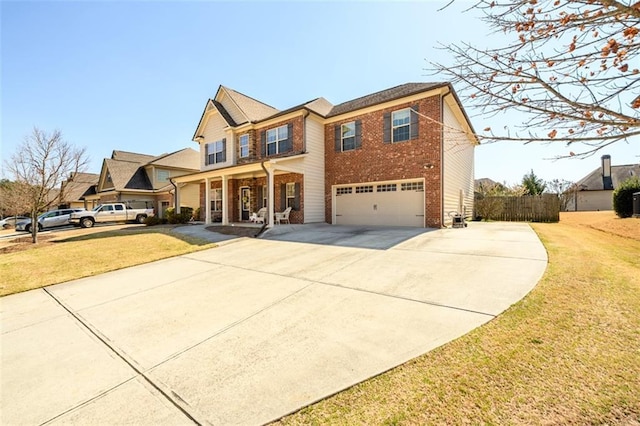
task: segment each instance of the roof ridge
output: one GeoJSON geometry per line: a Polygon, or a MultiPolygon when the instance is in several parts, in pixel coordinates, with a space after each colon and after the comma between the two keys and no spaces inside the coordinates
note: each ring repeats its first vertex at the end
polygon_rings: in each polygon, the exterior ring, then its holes
{"type": "Polygon", "coordinates": [[[278,110],[278,109],[264,102],[247,95],[243,93],[226,86],[222,85],[221,86],[221,87],[228,91],[232,92],[239,95],[251,100],[255,102],[257,102],[263,105],[273,109],[278,110]]]}

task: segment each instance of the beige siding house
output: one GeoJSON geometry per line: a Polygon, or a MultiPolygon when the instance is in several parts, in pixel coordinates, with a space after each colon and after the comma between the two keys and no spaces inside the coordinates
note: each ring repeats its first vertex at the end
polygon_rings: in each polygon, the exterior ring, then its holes
{"type": "MultiPolygon", "coordinates": [[[[111,157],[103,160],[103,165],[94,192],[84,196],[87,208],[92,208],[99,204],[107,202],[125,202],[135,205],[142,205],[154,208],[157,214],[162,217],[167,208],[174,206],[176,185],[173,181],[177,177],[192,173],[199,170],[199,152],[189,148],[170,153],[157,156],[114,150],[111,157]]],[[[181,206],[197,208],[199,204],[199,186],[183,184],[179,186],[181,195],[181,206]]]]}
{"type": "MultiPolygon", "coordinates": [[[[290,212],[290,223],[328,222],[334,224],[381,225],[440,227],[450,223],[449,211],[470,213],[473,209],[474,148],[478,143],[469,120],[449,82],[432,83],[408,83],[335,105],[320,97],[282,111],[227,87],[220,86],[214,98],[208,100],[193,136],[199,148],[199,172],[174,178],[178,185],[198,184],[200,188],[201,220],[225,224],[249,221],[258,210],[265,208],[267,225],[274,226],[276,213],[290,212]]],[[[182,200],[183,192],[180,186],[176,197],[182,200]]]]}
{"type": "Polygon", "coordinates": [[[575,188],[571,198],[568,203],[567,209],[571,211],[590,211],[613,210],[613,192],[621,183],[630,178],[636,176],[640,176],[640,164],[619,165],[615,166],[611,164],[611,158],[608,154],[601,157],[601,165],[576,183],[575,188]]]}

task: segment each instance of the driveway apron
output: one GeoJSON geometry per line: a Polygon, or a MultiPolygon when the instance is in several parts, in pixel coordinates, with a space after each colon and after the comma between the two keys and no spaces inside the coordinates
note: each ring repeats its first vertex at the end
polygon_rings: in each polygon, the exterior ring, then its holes
{"type": "Polygon", "coordinates": [[[370,231],[379,236],[354,237],[354,230],[345,231],[345,240],[310,227],[257,239],[242,238],[226,242],[217,248],[6,297],[0,299],[2,332],[1,405],[3,424],[261,424],[266,423],[419,356],[486,323],[526,295],[534,287],[546,269],[547,257],[543,245],[528,225],[511,223],[471,223],[468,228],[411,232],[401,239],[388,228],[370,231]],[[365,248],[344,241],[367,241],[365,248]]]}

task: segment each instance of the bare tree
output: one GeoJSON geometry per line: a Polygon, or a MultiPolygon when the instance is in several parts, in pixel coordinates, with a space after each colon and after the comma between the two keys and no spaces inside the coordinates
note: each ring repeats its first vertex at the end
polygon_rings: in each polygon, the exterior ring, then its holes
{"type": "Polygon", "coordinates": [[[27,199],[26,200],[27,189],[26,185],[16,182],[11,181],[3,178],[0,182],[0,212],[5,216],[15,216],[23,214],[29,210],[27,199]]]}
{"type": "Polygon", "coordinates": [[[469,103],[484,117],[493,116],[507,110],[523,113],[523,123],[516,128],[492,129],[488,127],[478,136],[481,141],[563,142],[569,145],[579,141],[584,144],[565,156],[587,156],[608,145],[640,135],[640,3],[635,0],[481,0],[472,7],[484,12],[484,21],[497,33],[503,34],[505,42],[498,48],[480,48],[468,43],[442,46],[452,57],[454,64],[431,64],[435,71],[452,79],[465,103],[469,103]]]}
{"type": "Polygon", "coordinates": [[[576,184],[570,181],[563,179],[554,179],[546,182],[546,186],[547,192],[557,195],[559,199],[560,203],[560,207],[561,211],[568,211],[569,203],[574,199],[577,188],[576,184]]]}
{"type": "Polygon", "coordinates": [[[88,159],[85,148],[77,148],[63,139],[61,132],[57,130],[49,134],[35,127],[32,132],[22,141],[6,166],[16,181],[25,186],[27,193],[27,199],[32,221],[32,241],[36,244],[38,231],[37,220],[38,214],[48,209],[60,199],[59,189],[63,180],[72,173],[76,173],[84,170],[88,163],[88,159]]]}

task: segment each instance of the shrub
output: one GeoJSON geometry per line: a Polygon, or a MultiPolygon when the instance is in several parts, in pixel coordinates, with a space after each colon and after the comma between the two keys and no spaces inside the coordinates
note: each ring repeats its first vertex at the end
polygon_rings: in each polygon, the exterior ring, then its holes
{"type": "Polygon", "coordinates": [[[640,192],[640,177],[634,176],[621,183],[619,187],[614,190],[613,195],[613,207],[616,214],[621,218],[631,217],[633,213],[633,193],[640,192]]]}
{"type": "Polygon", "coordinates": [[[191,220],[193,213],[193,208],[187,207],[181,207],[179,214],[175,213],[175,208],[168,208],[165,212],[166,217],[168,221],[168,223],[173,224],[182,224],[187,223],[191,220]]]}
{"type": "Polygon", "coordinates": [[[155,216],[149,216],[145,218],[144,223],[147,226],[152,226],[157,225],[161,223],[161,219],[159,217],[155,216]]]}
{"type": "Polygon", "coordinates": [[[199,207],[195,209],[193,215],[193,220],[199,221],[202,220],[201,215],[201,208],[199,207]]]}

